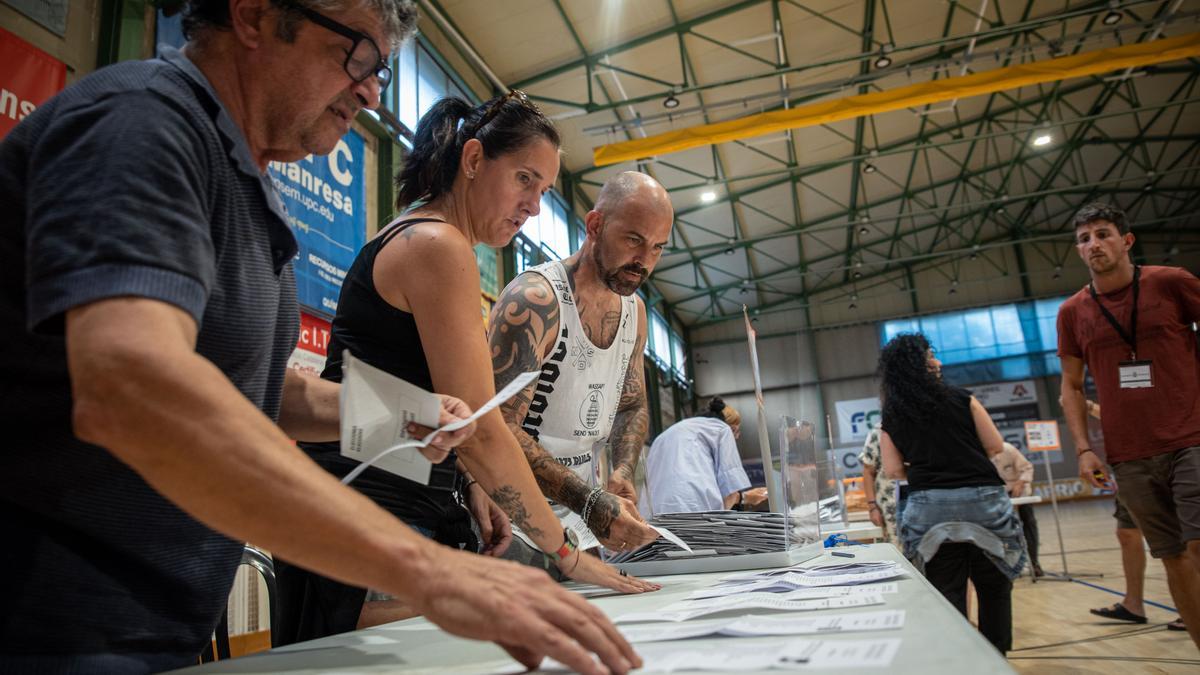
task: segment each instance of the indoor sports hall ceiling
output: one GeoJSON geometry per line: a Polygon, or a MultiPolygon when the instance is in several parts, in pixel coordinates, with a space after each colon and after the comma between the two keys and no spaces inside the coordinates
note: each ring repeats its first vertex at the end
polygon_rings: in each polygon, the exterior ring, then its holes
{"type": "Polygon", "coordinates": [[[678,216],[672,243],[653,276],[653,296],[685,326],[704,326],[739,316],[743,304],[765,313],[804,308],[812,325],[827,325],[1073,291],[1085,276],[1070,244],[1069,215],[1087,200],[1111,200],[1128,210],[1140,240],[1137,252],[1153,263],[1196,261],[1200,244],[1200,61],[1193,57],[1045,82],[728,141],[597,167],[592,148],[735,118],[1115,48],[1200,32],[1200,0],[816,0],[505,0],[421,0],[425,12],[442,14],[486,66],[492,83],[525,90],[557,123],[565,138],[564,185],[578,212],[586,211],[606,177],[631,167],[649,171],[670,190],[678,216]]]}

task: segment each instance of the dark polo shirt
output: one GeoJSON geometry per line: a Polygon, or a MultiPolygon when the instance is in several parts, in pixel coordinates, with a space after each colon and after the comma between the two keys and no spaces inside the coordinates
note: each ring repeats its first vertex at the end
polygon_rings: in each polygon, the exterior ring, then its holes
{"type": "MultiPolygon", "coordinates": [[[[184,514],[106,450],[77,440],[71,430],[71,401],[62,319],[69,309],[106,298],[134,296],[167,302],[189,313],[200,327],[196,352],[216,365],[248,399],[274,420],[278,414],[287,359],[297,340],[298,310],[291,264],[297,248],[282,205],[269,180],[254,165],[246,142],[200,71],[178,51],[169,50],[162,59],[118,64],[95,72],[62,92],[17,126],[0,145],[0,422],[6,440],[0,441],[0,671],[88,672],[157,670],[194,661],[223,611],[243,547],[184,514]]],[[[133,336],[139,325],[124,327],[133,336]]]]}

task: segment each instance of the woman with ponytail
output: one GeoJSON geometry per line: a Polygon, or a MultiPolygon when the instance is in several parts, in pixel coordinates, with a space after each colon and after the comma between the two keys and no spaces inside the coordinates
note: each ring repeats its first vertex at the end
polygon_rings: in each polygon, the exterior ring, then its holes
{"type": "MultiPolygon", "coordinates": [[[[513,92],[475,107],[457,97],[439,100],[419,122],[411,152],[397,178],[399,217],[362,248],[344,280],[322,377],[336,382],[342,379],[343,351],[426,390],[456,395],[476,410],[495,395],[492,364],[479,314],[481,289],[473,247],[480,243],[497,249],[508,244],[528,218],[538,214],[542,195],[552,187],[559,169],[559,135],[551,123],[521,92],[513,92]]],[[[564,576],[626,592],[653,590],[658,586],[621,574],[595,557],[576,550],[542,495],[521,449],[497,410],[478,419],[476,433],[434,469],[427,487],[372,467],[350,484],[421,533],[447,545],[499,557],[511,540],[510,519],[548,553],[564,576]],[[476,540],[467,508],[475,515],[482,541],[476,540]]],[[[284,643],[375,625],[411,614],[398,603],[285,564],[280,572],[284,643]]],[[[359,464],[340,455],[337,443],[302,445],[316,462],[340,478],[359,464]]]]}
{"type": "Polygon", "coordinates": [[[715,395],[705,408],[694,417],[682,420],[664,431],[653,443],[646,461],[646,487],[641,493],[640,512],[648,515],[671,513],[725,510],[752,510],[766,500],[766,488],[751,488],[735,442],[740,436],[741,414],[715,395]]]}

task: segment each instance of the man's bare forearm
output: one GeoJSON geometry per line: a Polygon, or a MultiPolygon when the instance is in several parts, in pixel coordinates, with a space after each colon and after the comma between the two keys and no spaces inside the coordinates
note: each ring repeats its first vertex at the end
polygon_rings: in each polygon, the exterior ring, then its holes
{"type": "MultiPolygon", "coordinates": [[[[558,461],[543,447],[523,429],[509,421],[509,427],[519,444],[543,494],[547,497],[581,515],[593,489],[571,470],[558,461]]],[[[606,493],[599,496],[590,511],[587,526],[600,537],[609,537],[612,521],[620,515],[620,504],[613,495],[606,493]]],[[[526,394],[521,393],[509,405],[521,406],[520,398],[526,394]]]]}
{"type": "Polygon", "coordinates": [[[1074,440],[1078,452],[1078,448],[1090,448],[1090,443],[1087,432],[1086,409],[1086,399],[1082,388],[1073,386],[1064,379],[1061,389],[1062,404],[1068,428],[1074,440]]]}
{"type": "Polygon", "coordinates": [[[615,416],[610,443],[612,449],[613,473],[628,481],[633,482],[637,465],[649,428],[649,412],[643,397],[635,409],[620,412],[615,416]]]}
{"type": "Polygon", "coordinates": [[[138,473],[161,494],[200,521],[231,538],[262,545],[281,557],[343,582],[380,589],[401,597],[417,598],[421,591],[418,582],[435,557],[436,550],[402,523],[310,461],[283,432],[247,400],[213,364],[194,352],[194,335],[180,328],[179,310],[164,310],[152,301],[109,301],[71,311],[68,316],[68,359],[73,388],[75,432],[81,439],[103,446],[138,473]],[[128,325],[140,326],[137,335],[129,336],[128,325]],[[289,526],[301,521],[303,528],[289,526]]]}
{"type": "Polygon", "coordinates": [[[649,430],[649,415],[645,381],[645,369],[642,355],[645,343],[645,336],[639,335],[627,366],[620,399],[610,435],[610,444],[612,455],[614,476],[632,484],[638,461],[649,430]]]}
{"type": "Polygon", "coordinates": [[[315,442],[336,441],[340,435],[339,384],[316,377],[304,375],[289,368],[286,374],[283,395],[278,424],[289,436],[297,440],[315,442]]]}

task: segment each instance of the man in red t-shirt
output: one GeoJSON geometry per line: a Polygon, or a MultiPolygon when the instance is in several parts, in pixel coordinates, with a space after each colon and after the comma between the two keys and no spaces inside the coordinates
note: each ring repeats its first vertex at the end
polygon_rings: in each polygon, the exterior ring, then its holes
{"type": "Polygon", "coordinates": [[[1058,352],[1062,367],[1062,399],[1067,422],[1076,444],[1080,475],[1097,487],[1108,487],[1103,462],[1090,448],[1086,427],[1086,407],[1083,389],[1085,363],[1094,378],[1104,413],[1102,421],[1107,459],[1113,468],[1122,501],[1148,541],[1152,556],[1163,560],[1171,594],[1194,642],[1200,647],[1200,572],[1195,561],[1200,561],[1200,357],[1192,324],[1200,319],[1200,280],[1181,268],[1134,265],[1128,255],[1134,239],[1122,210],[1103,204],[1088,204],[1073,219],[1076,249],[1088,268],[1092,282],[1063,303],[1058,314],[1058,352]]]}

